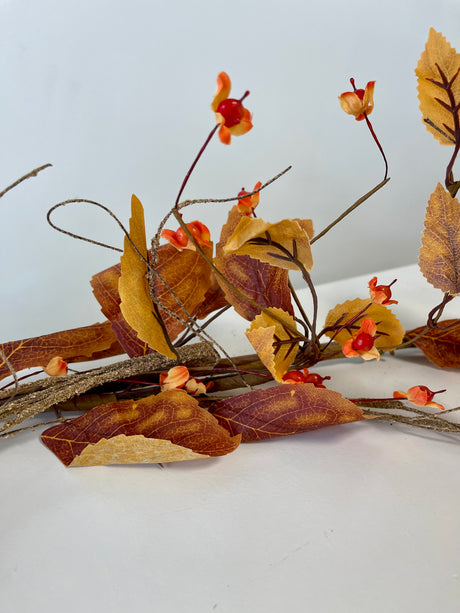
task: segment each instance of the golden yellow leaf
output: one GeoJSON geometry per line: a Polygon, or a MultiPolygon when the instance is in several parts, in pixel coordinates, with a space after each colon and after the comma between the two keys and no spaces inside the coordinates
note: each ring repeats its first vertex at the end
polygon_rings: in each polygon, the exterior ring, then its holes
{"type": "Polygon", "coordinates": [[[153,303],[150,296],[147,278],[147,250],[143,206],[134,194],[131,202],[130,237],[139,254],[133,247],[127,236],[124,241],[124,252],[121,258],[121,274],[118,287],[121,300],[120,309],[125,320],[135,331],[140,340],[146,342],[151,348],[172,359],[177,358],[166,341],[163,330],[155,315],[153,303]]]}
{"type": "Polygon", "coordinates": [[[460,294],[460,202],[438,183],[435,192],[431,195],[426,212],[425,225],[419,257],[419,264],[421,272],[434,287],[452,295],[460,294]]]}
{"type": "Polygon", "coordinates": [[[291,259],[288,254],[295,254],[296,258],[302,263],[306,270],[310,270],[313,265],[313,261],[310,244],[310,239],[313,235],[313,228],[311,220],[283,220],[274,224],[269,223],[260,218],[255,218],[243,216],[224,247],[223,252],[227,254],[247,255],[253,258],[280,268],[292,270],[299,270],[298,266],[291,259]]]}
{"type": "Polygon", "coordinates": [[[79,456],[75,456],[69,467],[120,464],[153,463],[163,463],[207,458],[211,456],[194,452],[188,448],[176,445],[167,440],[148,438],[142,435],[127,436],[122,434],[109,439],[102,439],[96,443],[87,445],[79,456]]]}
{"type": "Polygon", "coordinates": [[[415,72],[418,79],[418,93],[423,120],[428,131],[443,145],[455,145],[455,119],[459,119],[460,87],[460,55],[447,41],[443,35],[431,28],[429,33],[429,37],[424,50],[418,62],[415,72]]]}
{"type": "Polygon", "coordinates": [[[336,306],[330,310],[326,318],[325,328],[334,327],[336,329],[327,331],[326,334],[342,345],[346,341],[359,329],[363,318],[371,318],[377,325],[377,337],[374,344],[379,349],[385,351],[389,348],[401,343],[404,335],[404,329],[394,314],[385,306],[372,303],[367,299],[357,299],[343,303],[336,306]],[[363,312],[361,316],[350,326],[346,327],[336,334],[336,330],[351,320],[361,312],[363,312]],[[370,304],[370,306],[364,311],[365,307],[370,304]]]}
{"type": "Polygon", "coordinates": [[[246,335],[257,353],[260,359],[272,375],[276,381],[280,382],[283,376],[295,358],[299,343],[293,340],[293,335],[285,328],[281,322],[271,317],[269,313],[273,313],[289,326],[295,329],[296,325],[295,321],[291,315],[279,308],[270,308],[258,315],[253,321],[250,328],[246,331],[246,335]],[[281,341],[289,341],[284,343],[281,341]]]}

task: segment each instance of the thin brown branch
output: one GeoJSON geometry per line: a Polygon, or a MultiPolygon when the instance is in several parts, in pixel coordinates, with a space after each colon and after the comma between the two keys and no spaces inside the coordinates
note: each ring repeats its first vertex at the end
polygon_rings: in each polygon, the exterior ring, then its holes
{"type": "Polygon", "coordinates": [[[324,229],[314,237],[311,239],[310,243],[312,244],[329,232],[330,230],[347,216],[351,213],[385,185],[389,182],[390,178],[386,178],[372,189],[360,198],[353,204],[343,213],[332,222],[324,229]]]}
{"type": "Polygon", "coordinates": [[[31,171],[17,180],[6,188],[0,192],[0,198],[2,198],[7,192],[11,190],[24,181],[30,178],[37,176],[39,172],[47,168],[52,166],[52,164],[48,163],[41,166],[31,171]]]}

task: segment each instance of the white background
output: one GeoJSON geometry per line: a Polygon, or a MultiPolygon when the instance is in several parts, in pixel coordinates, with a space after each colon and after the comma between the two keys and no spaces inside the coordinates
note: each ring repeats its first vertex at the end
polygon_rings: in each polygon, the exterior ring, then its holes
{"type": "MultiPolygon", "coordinates": [[[[455,0],[428,1],[346,2],[207,0],[186,1],[122,0],[0,0],[0,150],[1,186],[5,186],[34,167],[50,161],[54,166],[7,195],[0,203],[1,224],[2,292],[0,303],[0,340],[11,340],[91,323],[102,318],[89,286],[90,276],[115,262],[118,254],[68,238],[49,228],[44,216],[51,205],[71,197],[91,198],[109,206],[126,224],[133,191],[145,205],[149,235],[173,202],[186,171],[215,121],[210,109],[217,73],[225,69],[233,80],[235,97],[250,89],[247,107],[253,112],[254,130],[225,147],[216,138],[203,156],[183,197],[227,197],[267,179],[293,163],[291,172],[262,195],[258,214],[271,222],[286,216],[312,218],[317,232],[383,177],[383,164],[365,126],[342,112],[336,96],[350,88],[348,78],[354,76],[359,87],[376,79],[375,108],[371,118],[389,159],[391,183],[360,210],[314,246],[314,280],[320,282],[416,261],[427,198],[442,177],[452,149],[440,146],[424,129],[418,107],[414,68],[426,42],[430,25],[443,32],[452,45],[459,47],[460,4],[455,0]]],[[[59,210],[53,220],[72,230],[120,246],[123,238],[113,221],[98,211],[76,205],[59,210]]],[[[187,222],[198,218],[210,226],[214,238],[226,215],[227,205],[201,205],[186,215],[187,222]]]]}
{"type": "MultiPolygon", "coordinates": [[[[306,1],[166,0],[0,0],[0,64],[1,186],[5,186],[35,166],[51,161],[54,166],[0,200],[2,276],[0,340],[10,340],[82,325],[103,319],[89,287],[90,276],[115,262],[117,255],[55,233],[45,222],[47,208],[69,197],[85,197],[105,203],[126,223],[133,191],[144,203],[150,232],[172,204],[187,168],[215,122],[209,107],[219,70],[228,71],[237,97],[250,88],[247,105],[254,115],[254,130],[226,147],[215,139],[202,159],[183,197],[226,197],[293,164],[293,171],[262,195],[259,214],[272,222],[282,216],[312,217],[317,231],[382,178],[383,164],[364,126],[342,112],[336,99],[354,75],[359,86],[376,79],[375,108],[371,118],[389,157],[391,183],[359,212],[315,246],[315,281],[326,281],[416,261],[427,198],[442,177],[451,150],[436,143],[421,124],[413,71],[432,25],[460,49],[460,6],[457,0],[310,2],[306,1]]],[[[390,611],[459,611],[458,446],[443,438],[387,425],[360,423],[242,447],[227,458],[169,466],[66,469],[40,443],[36,432],[1,443],[0,574],[2,601],[6,611],[82,611],[240,612],[292,611],[386,613],[390,611]]],[[[440,401],[451,407],[458,404],[458,371],[440,372],[416,355],[403,367],[400,358],[387,358],[379,364],[334,364],[330,386],[349,394],[380,395],[419,383],[449,390],[440,401]]],[[[122,236],[112,221],[93,210],[63,209],[55,219],[75,231],[121,246],[122,236]]],[[[423,322],[410,306],[433,307],[432,297],[412,292],[413,271],[400,280],[401,320],[406,327],[423,322]]],[[[324,293],[323,314],[337,302],[365,293],[366,277],[324,293]]],[[[199,208],[186,220],[202,219],[215,233],[226,212],[213,205],[199,208]]],[[[231,319],[225,332],[235,334],[231,319]]]]}
{"type": "MultiPolygon", "coordinates": [[[[156,613],[425,613],[458,613],[460,600],[459,435],[444,435],[402,426],[365,421],[244,445],[225,457],[167,464],[163,470],[154,465],[67,468],[40,442],[38,430],[0,441],[0,588],[2,611],[10,613],[86,613],[141,611],[156,613]]],[[[418,351],[406,350],[369,362],[353,359],[319,365],[313,370],[332,377],[327,386],[349,397],[385,397],[416,384],[425,384],[434,390],[448,389],[435,398],[449,409],[459,405],[460,391],[458,369],[439,369],[430,364],[418,351]]],[[[394,294],[401,302],[391,308],[407,329],[420,323],[439,297],[413,266],[386,271],[385,275],[399,278],[394,294]]],[[[351,296],[366,295],[367,276],[320,286],[321,317],[349,292],[351,296]]],[[[215,331],[231,352],[244,352],[242,333],[235,335],[241,320],[228,310],[215,331]]],[[[455,301],[446,308],[445,317],[459,316],[455,301]]]]}

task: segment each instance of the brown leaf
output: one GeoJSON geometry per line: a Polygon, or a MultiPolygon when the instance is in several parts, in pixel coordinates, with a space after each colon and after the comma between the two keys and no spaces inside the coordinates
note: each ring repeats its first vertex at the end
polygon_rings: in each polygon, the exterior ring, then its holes
{"type": "Polygon", "coordinates": [[[218,283],[214,272],[212,272],[211,279],[211,285],[206,293],[202,304],[195,310],[195,316],[199,319],[203,319],[212,313],[229,305],[228,301],[226,300],[225,295],[218,283]]]}
{"type": "Polygon", "coordinates": [[[426,212],[425,225],[419,257],[419,264],[421,272],[434,287],[452,295],[460,294],[460,202],[455,198],[438,183],[435,192],[431,195],[426,212]]]}
{"type": "Polygon", "coordinates": [[[334,307],[329,312],[326,318],[325,327],[331,327],[340,319],[340,326],[357,316],[367,305],[370,305],[355,324],[351,331],[344,329],[337,334],[333,331],[328,331],[326,334],[342,345],[347,340],[360,328],[360,323],[363,318],[371,318],[377,325],[377,332],[378,336],[375,341],[375,346],[384,352],[386,347],[392,347],[401,343],[404,335],[404,329],[394,314],[386,307],[382,305],[371,303],[369,299],[360,299],[358,298],[351,301],[347,301],[334,307]]]}
{"type": "Polygon", "coordinates": [[[227,300],[234,308],[238,314],[251,322],[264,308],[273,307],[282,309],[292,315],[293,311],[288,281],[288,271],[253,259],[246,255],[224,255],[223,248],[241,219],[241,214],[235,205],[229,212],[227,223],[222,227],[220,240],[216,247],[216,256],[214,260],[215,265],[233,286],[260,305],[261,308],[257,308],[238,296],[222,281],[218,280],[227,300]]]}
{"type": "Polygon", "coordinates": [[[120,309],[120,298],[118,290],[118,284],[121,273],[121,265],[117,264],[98,273],[92,277],[91,282],[93,293],[101,306],[102,313],[108,318],[111,323],[112,329],[119,342],[129,357],[135,357],[145,355],[154,351],[145,342],[140,340],[134,330],[127,324],[122,315],[120,309]]]}
{"type": "Polygon", "coordinates": [[[242,442],[248,442],[288,435],[364,419],[362,411],[359,407],[336,392],[316,387],[311,383],[292,385],[284,384],[266,389],[249,392],[217,402],[212,409],[212,413],[225,428],[233,435],[242,434],[242,442]]]}
{"type": "MultiPolygon", "coordinates": [[[[56,356],[61,356],[67,363],[87,361],[123,354],[123,349],[116,339],[109,322],[105,322],[31,338],[1,344],[1,349],[8,359],[15,371],[33,367],[45,367],[50,359],[56,356]]],[[[0,379],[10,375],[10,371],[7,365],[0,359],[0,379]]]]}
{"type": "Polygon", "coordinates": [[[415,71],[418,79],[418,91],[420,103],[420,108],[426,128],[442,145],[455,145],[455,123],[459,118],[460,88],[460,77],[458,73],[460,69],[460,55],[451,47],[442,34],[431,28],[425,49],[420,58],[415,71]]]}
{"type": "Polygon", "coordinates": [[[121,300],[120,309],[124,319],[135,331],[140,340],[146,342],[149,347],[174,360],[175,356],[168,343],[161,325],[156,316],[150,293],[147,278],[148,267],[146,262],[148,257],[147,251],[143,207],[139,200],[133,194],[131,203],[130,238],[125,237],[124,244],[124,252],[121,258],[121,274],[118,287],[121,300]]]}
{"type": "Polygon", "coordinates": [[[224,254],[248,255],[254,259],[289,270],[299,270],[298,266],[287,257],[284,250],[292,254],[295,248],[297,258],[303,265],[307,271],[313,267],[313,261],[309,239],[313,236],[313,228],[311,220],[286,219],[274,224],[266,222],[262,219],[243,216],[232,234],[223,248],[224,254]],[[271,244],[260,243],[260,241],[270,241],[271,244]]]}
{"type": "Polygon", "coordinates": [[[137,401],[131,400],[106,404],[96,407],[86,414],[69,422],[48,429],[42,435],[42,441],[67,466],[106,464],[157,463],[224,455],[235,450],[240,441],[240,436],[229,436],[227,430],[221,427],[215,418],[199,406],[197,401],[182,390],[172,390],[137,401]]]}
{"type": "MultiPolygon", "coordinates": [[[[172,245],[168,244],[161,246],[158,250],[158,261],[156,269],[189,314],[193,317],[199,312],[213,283],[212,268],[196,251],[188,250],[179,251],[172,245]]],[[[183,320],[187,320],[187,316],[167,287],[155,276],[154,285],[155,294],[162,304],[175,313],[183,320]]],[[[186,326],[161,309],[159,309],[172,341],[186,326]]],[[[206,254],[212,259],[212,248],[204,247],[206,254]]]]}
{"type": "MultiPolygon", "coordinates": [[[[423,336],[416,340],[414,343],[425,355],[431,362],[440,367],[460,367],[460,319],[456,320],[455,319],[438,322],[439,328],[444,328],[451,325],[448,330],[438,329],[433,329],[429,331],[423,336]],[[457,325],[452,325],[457,321],[457,325]]],[[[414,338],[424,330],[426,326],[423,326],[406,332],[406,336],[410,339],[414,338]]]]}
{"type": "MultiPolygon", "coordinates": [[[[156,269],[169,287],[154,276],[154,287],[157,296],[164,306],[184,320],[188,318],[170,291],[172,291],[190,315],[199,319],[227,304],[222,292],[216,282],[209,264],[196,252],[189,250],[179,251],[171,245],[163,245],[158,250],[158,260],[156,269]]],[[[91,283],[95,297],[101,305],[101,310],[112,323],[113,330],[129,357],[144,355],[155,350],[146,342],[141,340],[135,330],[126,321],[121,313],[119,287],[121,272],[121,265],[117,264],[93,276],[91,283]]],[[[128,241],[128,260],[125,260],[126,279],[121,282],[132,288],[137,287],[139,291],[133,293],[127,290],[128,302],[128,312],[133,305],[141,310],[141,329],[152,316],[153,306],[146,277],[147,266],[137,254],[126,238],[125,245],[128,241]],[[144,322],[143,316],[147,311],[151,311],[144,322]]],[[[138,249],[145,257],[146,244],[140,237],[146,232],[143,227],[143,213],[140,202],[133,196],[136,218],[134,222],[138,249]],[[142,249],[138,248],[142,241],[142,249]]],[[[160,308],[160,313],[169,335],[173,341],[186,326],[160,308]]],[[[159,324],[156,320],[154,326],[156,331],[159,324]]],[[[212,258],[211,249],[205,249],[212,258]]]]}
{"type": "Polygon", "coordinates": [[[259,314],[253,321],[250,328],[246,331],[246,335],[257,353],[260,359],[272,375],[276,381],[281,382],[283,376],[296,357],[299,342],[292,342],[293,336],[283,325],[279,320],[280,319],[290,327],[296,330],[296,323],[292,316],[280,309],[270,308],[266,312],[259,314]],[[292,341],[277,346],[277,341],[292,341]],[[279,319],[274,319],[269,315],[273,312],[279,319]]]}

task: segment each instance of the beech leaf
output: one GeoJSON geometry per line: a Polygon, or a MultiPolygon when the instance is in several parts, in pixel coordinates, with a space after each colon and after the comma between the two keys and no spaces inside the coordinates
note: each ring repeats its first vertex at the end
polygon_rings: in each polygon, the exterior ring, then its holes
{"type": "Polygon", "coordinates": [[[130,357],[135,357],[153,353],[154,350],[150,348],[146,342],[140,340],[135,331],[124,319],[120,309],[120,297],[118,289],[118,284],[121,273],[121,265],[117,264],[98,273],[92,277],[91,282],[93,293],[101,306],[101,311],[110,321],[113,332],[126,353],[130,357]]]}
{"type": "Polygon", "coordinates": [[[447,41],[443,35],[431,28],[429,33],[429,37],[424,50],[418,62],[415,72],[418,79],[418,93],[423,120],[428,131],[443,145],[453,145],[456,141],[456,134],[455,123],[459,118],[460,90],[460,55],[447,41]]]}
{"type": "Polygon", "coordinates": [[[289,284],[288,271],[262,262],[243,255],[225,255],[223,249],[242,217],[237,207],[235,205],[229,212],[228,219],[222,228],[220,240],[216,247],[216,255],[214,263],[218,269],[227,279],[230,283],[245,295],[255,301],[261,308],[256,307],[240,297],[234,292],[219,277],[217,280],[225,295],[226,300],[232,305],[237,313],[244,318],[251,321],[261,312],[262,308],[275,307],[293,314],[289,284]]]}
{"type": "Polygon", "coordinates": [[[362,411],[359,407],[336,392],[321,388],[316,388],[312,383],[296,384],[297,385],[284,384],[243,394],[217,402],[211,409],[212,413],[223,426],[233,435],[241,434],[243,442],[247,442],[284,436],[364,419],[362,411]]]}
{"type": "MultiPolygon", "coordinates": [[[[163,245],[158,250],[157,270],[190,315],[200,319],[227,304],[224,296],[213,275],[211,267],[199,254],[190,250],[180,252],[171,245],[163,245]]],[[[114,332],[127,354],[131,357],[144,355],[153,351],[146,342],[140,340],[137,334],[124,319],[120,309],[120,297],[118,286],[122,267],[118,264],[94,275],[91,281],[94,295],[100,304],[102,312],[111,322],[114,332]]],[[[155,291],[161,302],[180,317],[186,319],[184,311],[163,283],[155,277],[155,291]]],[[[161,309],[159,310],[171,340],[175,339],[186,326],[161,309]]]]}
{"type": "MultiPolygon", "coordinates": [[[[155,275],[154,280],[154,286],[155,294],[162,304],[175,313],[183,320],[187,320],[187,316],[181,306],[181,304],[189,315],[196,316],[202,306],[214,280],[212,274],[212,268],[198,252],[187,249],[180,251],[171,244],[159,246],[158,253],[158,261],[155,269],[167,283],[170,289],[155,275]],[[180,305],[170,291],[181,301],[180,305]]],[[[167,328],[170,339],[174,340],[181,331],[185,329],[185,325],[160,308],[160,313],[167,328]]],[[[202,247],[209,258],[212,258],[212,247],[202,247]]]]}
{"type": "Polygon", "coordinates": [[[285,323],[292,328],[296,329],[296,325],[295,321],[291,315],[281,309],[269,308],[265,312],[258,315],[253,321],[250,328],[246,331],[246,335],[257,353],[261,361],[266,367],[276,381],[281,382],[284,375],[296,356],[299,343],[292,340],[292,334],[283,325],[279,320],[270,317],[270,313],[273,313],[285,323]],[[281,344],[280,341],[292,341],[281,344]]]}
{"type": "Polygon", "coordinates": [[[130,400],[100,405],[80,417],[48,429],[42,435],[42,442],[67,466],[75,466],[109,464],[158,463],[210,457],[224,455],[235,450],[240,441],[240,436],[230,436],[227,430],[221,427],[212,415],[200,407],[195,399],[182,390],[170,390],[138,401],[130,400]]]}
{"type": "Polygon", "coordinates": [[[135,331],[140,340],[146,342],[149,347],[170,358],[175,359],[175,354],[170,348],[164,334],[163,329],[155,314],[153,303],[150,296],[147,278],[148,267],[146,261],[148,256],[147,251],[143,206],[134,194],[131,203],[130,236],[131,242],[126,236],[124,242],[124,252],[121,258],[121,274],[118,287],[121,300],[120,309],[124,319],[135,331]],[[133,247],[132,242],[136,246],[137,252],[133,247]]]}
{"type": "Polygon", "coordinates": [[[204,297],[202,304],[195,310],[195,316],[199,319],[203,319],[213,312],[229,305],[228,301],[226,300],[225,295],[218,282],[214,272],[212,270],[211,279],[211,284],[204,297]]]}
{"type": "Polygon", "coordinates": [[[297,258],[308,271],[313,267],[313,261],[309,239],[313,236],[313,228],[311,220],[283,220],[274,224],[266,222],[262,219],[243,216],[222,250],[226,254],[249,255],[250,257],[272,265],[290,270],[299,270],[298,266],[290,260],[284,250],[276,246],[277,243],[289,253],[296,253],[297,258]],[[264,244],[267,240],[274,244],[264,244]]]}
{"type": "MultiPolygon", "coordinates": [[[[437,322],[439,327],[430,330],[414,342],[415,346],[419,348],[431,362],[440,367],[460,367],[460,319],[437,322]],[[447,327],[449,329],[441,329],[447,327]]],[[[419,335],[426,327],[424,326],[406,332],[406,336],[410,339],[412,339],[419,335]]]]}
{"type": "MultiPolygon", "coordinates": [[[[118,342],[112,330],[109,322],[104,322],[36,337],[3,343],[0,347],[15,371],[33,367],[45,367],[52,358],[58,356],[71,363],[75,362],[88,361],[123,354],[123,349],[118,342]]],[[[12,374],[5,362],[0,357],[0,379],[12,374]]]]}
{"type": "Polygon", "coordinates": [[[460,293],[460,202],[438,183],[435,192],[431,195],[426,212],[425,224],[419,258],[420,270],[430,284],[446,293],[456,295],[460,293]]]}
{"type": "Polygon", "coordinates": [[[371,318],[377,325],[377,334],[380,335],[375,340],[374,345],[381,350],[385,351],[392,347],[401,343],[404,335],[404,329],[394,314],[385,306],[373,303],[370,303],[369,299],[361,299],[357,299],[339,304],[330,310],[326,318],[325,327],[327,328],[335,325],[338,320],[340,320],[338,325],[341,326],[359,314],[368,304],[369,306],[358,320],[348,329],[343,329],[338,334],[333,330],[326,332],[327,336],[334,339],[338,343],[342,345],[360,328],[360,323],[363,318],[371,318]]]}

